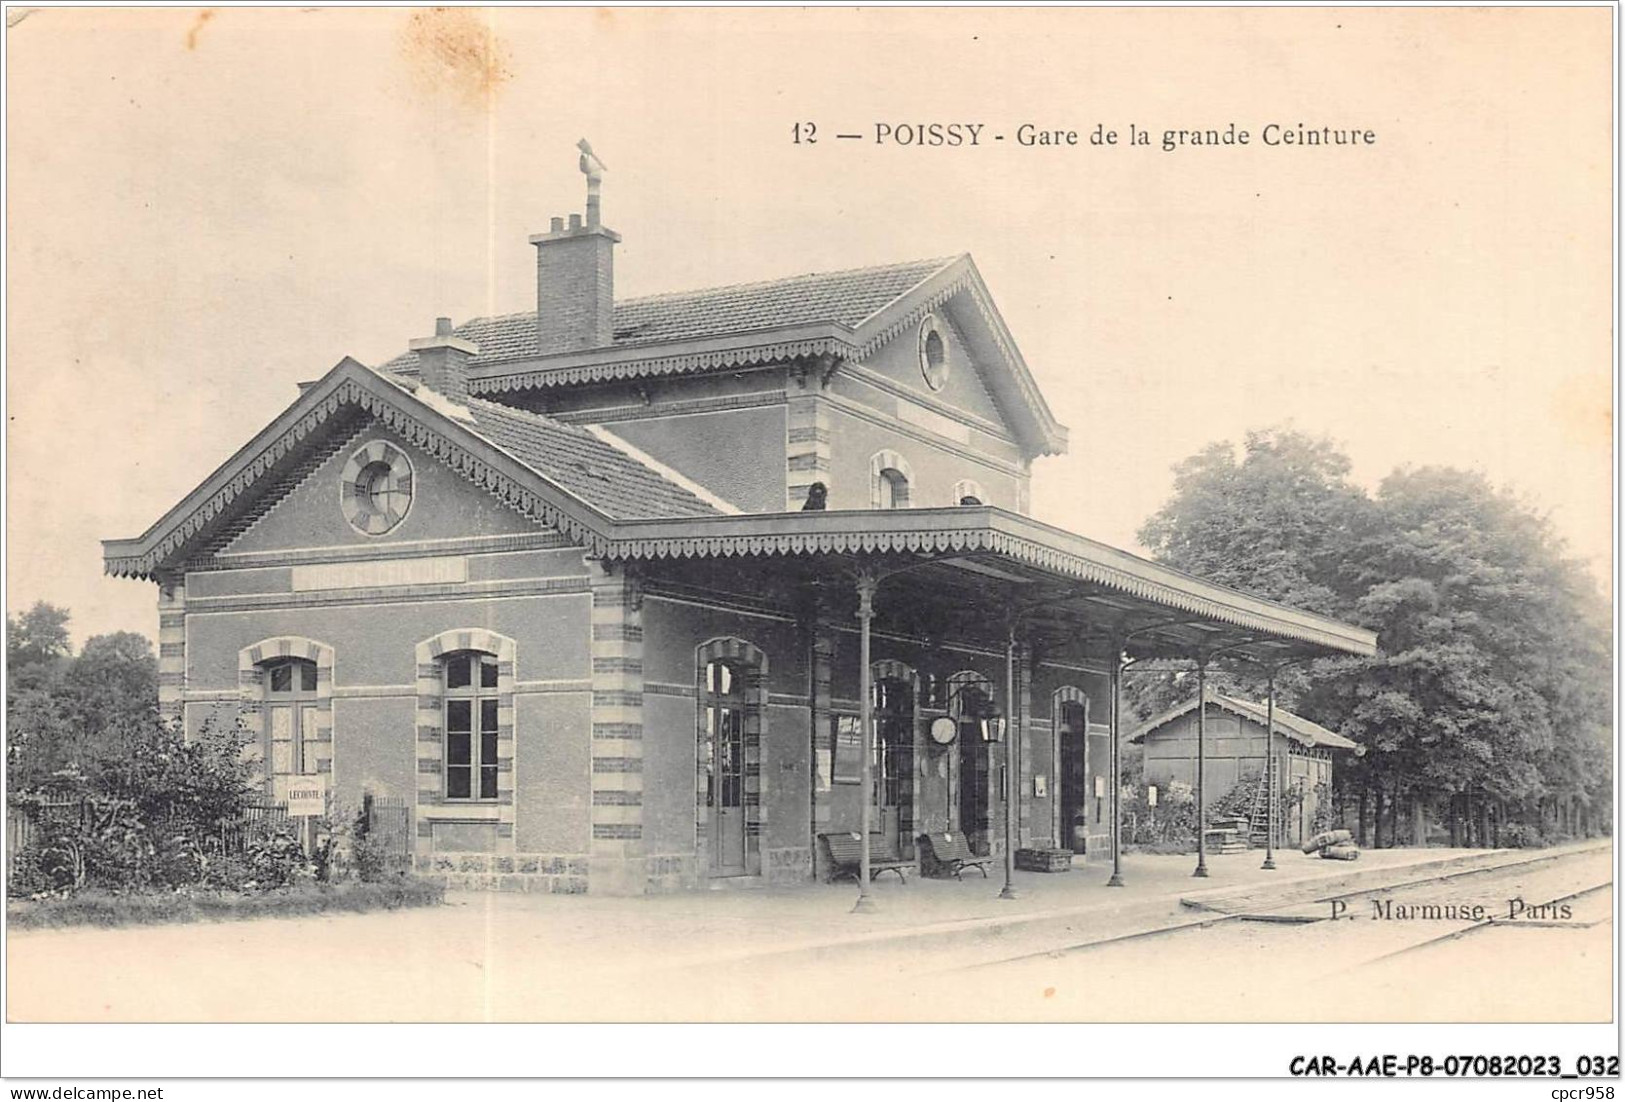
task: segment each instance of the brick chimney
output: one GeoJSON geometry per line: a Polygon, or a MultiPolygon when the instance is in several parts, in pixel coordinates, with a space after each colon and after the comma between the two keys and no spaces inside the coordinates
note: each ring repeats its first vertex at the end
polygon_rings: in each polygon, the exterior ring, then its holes
{"type": "Polygon", "coordinates": [[[601,225],[600,190],[604,167],[584,139],[577,143],[582,154],[578,167],[587,176],[588,192],[585,224],[579,214],[570,215],[567,227],[563,218],[552,218],[549,232],[528,238],[537,249],[537,331],[539,352],[543,355],[589,348],[606,347],[613,343],[613,249],[621,236],[601,225]]]}
{"type": "Polygon", "coordinates": [[[454,335],[450,318],[436,318],[435,336],[411,340],[408,347],[418,355],[420,382],[452,401],[460,403],[468,398],[468,363],[478,352],[478,345],[454,335]]]}

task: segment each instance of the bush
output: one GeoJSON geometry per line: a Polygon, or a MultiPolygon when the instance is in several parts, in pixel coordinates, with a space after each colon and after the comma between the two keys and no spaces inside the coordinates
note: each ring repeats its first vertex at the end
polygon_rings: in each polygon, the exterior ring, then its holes
{"type": "Polygon", "coordinates": [[[408,872],[409,862],[403,862],[403,855],[387,843],[386,838],[374,832],[372,797],[368,795],[353,818],[350,830],[351,839],[350,857],[358,875],[363,882],[380,882],[392,876],[403,876],[408,872]]]}
{"type": "MultiPolygon", "coordinates": [[[[34,793],[12,793],[10,808],[23,810],[32,835],[10,862],[8,888],[13,899],[100,893],[103,903],[85,905],[90,916],[110,898],[125,900],[115,910],[139,910],[126,892],[278,893],[315,884],[337,884],[351,868],[368,884],[391,883],[386,891],[409,892],[398,846],[391,848],[384,837],[372,837],[366,808],[358,816],[330,802],[326,813],[309,824],[311,844],[306,852],[306,822],[252,815],[260,793],[242,753],[245,733],[207,728],[191,739],[173,724],[121,743],[116,754],[53,772],[34,793]]],[[[164,915],[180,914],[173,900],[154,905],[164,915]]]]}
{"type": "Polygon", "coordinates": [[[210,850],[219,850],[223,827],[240,820],[254,789],[242,750],[246,734],[209,725],[189,740],[177,724],[124,733],[97,757],[44,776],[36,791],[10,793],[10,808],[21,809],[33,825],[32,838],[14,860],[8,887],[13,893],[76,892],[92,886],[113,889],[174,888],[206,881],[210,850]]]}
{"type": "Polygon", "coordinates": [[[1148,803],[1148,792],[1145,786],[1125,787],[1121,792],[1124,844],[1151,852],[1185,852],[1195,847],[1195,813],[1194,790],[1184,782],[1161,779],[1149,782],[1158,790],[1158,802],[1154,807],[1148,803]]]}
{"type": "Polygon", "coordinates": [[[254,834],[245,845],[243,854],[249,874],[249,881],[245,886],[263,891],[316,880],[315,870],[295,830],[289,826],[281,824],[254,834]]]}
{"type": "Polygon", "coordinates": [[[87,925],[107,927],[206,920],[233,920],[381,910],[434,905],[443,901],[443,885],[408,877],[396,877],[384,883],[313,884],[250,894],[204,891],[117,893],[93,888],[68,896],[52,897],[8,904],[8,923],[13,929],[48,928],[87,925]]]}
{"type": "Polygon", "coordinates": [[[378,882],[387,879],[392,873],[399,875],[401,870],[395,868],[392,856],[381,841],[365,834],[353,843],[351,853],[358,876],[364,882],[378,882]]]}
{"type": "Polygon", "coordinates": [[[1497,845],[1503,848],[1538,848],[1549,844],[1549,840],[1539,825],[1527,823],[1512,822],[1501,825],[1496,837],[1497,845]]]}

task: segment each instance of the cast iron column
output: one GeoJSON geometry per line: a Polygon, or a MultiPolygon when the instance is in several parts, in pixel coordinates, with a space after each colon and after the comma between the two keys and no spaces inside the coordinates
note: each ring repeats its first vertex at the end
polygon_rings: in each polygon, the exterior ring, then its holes
{"type": "Polygon", "coordinates": [[[1209,875],[1206,864],[1205,841],[1205,731],[1206,705],[1205,674],[1207,659],[1204,654],[1197,663],[1199,699],[1197,730],[1197,767],[1196,784],[1197,810],[1196,823],[1198,862],[1192,876],[1205,878],[1209,875]]]}
{"type": "Polygon", "coordinates": [[[1274,678],[1276,670],[1273,666],[1268,669],[1267,690],[1266,762],[1265,790],[1266,794],[1266,856],[1261,867],[1265,870],[1273,870],[1277,867],[1273,856],[1275,827],[1274,818],[1276,808],[1274,786],[1273,751],[1274,728],[1273,719],[1275,700],[1274,678]]]}
{"type": "Polygon", "coordinates": [[[871,621],[873,617],[873,600],[879,582],[871,572],[864,570],[858,575],[857,588],[859,603],[856,615],[860,622],[860,687],[861,769],[860,862],[859,895],[853,909],[854,913],[874,912],[878,908],[869,894],[871,871],[870,837],[873,787],[872,761],[873,747],[873,722],[871,657],[871,621]]]}
{"type": "Polygon", "coordinates": [[[1120,775],[1119,754],[1120,693],[1123,664],[1121,647],[1117,646],[1114,653],[1110,677],[1110,702],[1109,715],[1110,745],[1109,749],[1111,828],[1112,873],[1107,883],[1107,887],[1124,887],[1121,871],[1120,775]]]}
{"type": "Polygon", "coordinates": [[[1004,776],[1003,790],[1005,805],[1005,824],[1004,885],[999,895],[1000,899],[1013,900],[1018,897],[1013,884],[1014,856],[1017,828],[1016,800],[1018,795],[1016,776],[1016,713],[1015,686],[1016,638],[1013,622],[1007,638],[1005,695],[1006,713],[1004,724],[1004,776]]]}

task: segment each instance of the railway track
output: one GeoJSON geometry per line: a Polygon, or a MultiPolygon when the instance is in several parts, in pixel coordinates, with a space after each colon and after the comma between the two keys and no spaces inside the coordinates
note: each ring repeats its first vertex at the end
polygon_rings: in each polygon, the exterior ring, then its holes
{"type": "MultiPolygon", "coordinates": [[[[1460,929],[1447,932],[1362,961],[1346,970],[1384,962],[1434,947],[1455,942],[1472,934],[1492,929],[1504,930],[1565,929],[1585,929],[1613,920],[1610,913],[1593,920],[1515,919],[1486,918],[1460,929]]],[[[1613,883],[1611,878],[1600,883],[1547,900],[1532,906],[1543,909],[1550,908],[1588,897],[1611,888],[1613,883]]]]}
{"type": "MultiPolygon", "coordinates": [[[[1594,897],[1613,885],[1610,849],[1589,849],[1537,856],[1523,861],[1449,871],[1373,887],[1303,897],[1283,908],[1205,914],[1190,920],[935,970],[928,974],[942,976],[998,969],[1030,962],[1049,961],[1230,930],[1258,923],[1284,923],[1339,931],[1351,928],[1335,920],[1334,901],[1351,911],[1359,901],[1405,893],[1459,891],[1454,897],[1471,903],[1506,902],[1508,895],[1493,888],[1510,881],[1525,900],[1524,882],[1549,883],[1524,906],[1535,913],[1594,897]],[[1585,867],[1598,865],[1607,857],[1607,875],[1585,867]]],[[[1593,920],[1510,919],[1492,914],[1435,935],[1436,922],[1389,923],[1404,944],[1374,952],[1355,952],[1355,959],[1322,974],[1340,974],[1452,942],[1488,929],[1585,929],[1613,919],[1609,909],[1593,920]],[[1404,931],[1424,935],[1412,941],[1404,931]]],[[[1316,936],[1333,948],[1352,939],[1338,939],[1336,932],[1316,936]]]]}

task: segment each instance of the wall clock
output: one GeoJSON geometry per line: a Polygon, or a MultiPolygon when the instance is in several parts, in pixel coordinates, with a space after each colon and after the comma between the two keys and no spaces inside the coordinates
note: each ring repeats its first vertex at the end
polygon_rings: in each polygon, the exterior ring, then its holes
{"type": "Polygon", "coordinates": [[[933,720],[929,728],[929,732],[933,741],[940,745],[946,745],[952,743],[957,735],[957,723],[953,718],[946,716],[940,716],[933,720]]]}
{"type": "Polygon", "coordinates": [[[413,471],[409,460],[402,450],[384,441],[374,441],[360,448],[347,462],[341,480],[341,502],[345,517],[352,526],[364,534],[374,536],[385,534],[397,526],[407,515],[413,499],[413,471]]]}

